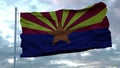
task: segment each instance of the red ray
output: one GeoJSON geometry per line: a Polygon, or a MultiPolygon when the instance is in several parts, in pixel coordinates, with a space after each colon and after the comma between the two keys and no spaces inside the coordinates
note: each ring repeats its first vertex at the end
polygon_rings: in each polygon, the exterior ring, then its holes
{"type": "Polygon", "coordinates": [[[56,29],[57,27],[57,26],[55,22],[51,17],[49,13],[50,12],[42,12],[41,14],[46,18],[53,24],[56,29]]]}
{"type": "Polygon", "coordinates": [[[22,33],[25,34],[47,34],[47,32],[39,30],[32,29],[28,28],[22,27],[22,33]]]}
{"type": "Polygon", "coordinates": [[[72,24],[70,24],[72,25],[67,28],[68,29],[82,22],[95,15],[107,7],[106,6],[104,3],[100,2],[100,3],[95,4],[92,8],[84,10],[83,11],[89,10],[87,12],[77,20],[72,24]]]}
{"type": "MultiPolygon", "coordinates": [[[[63,28],[67,27],[66,26],[72,18],[78,11],[79,10],[68,10],[69,12],[68,16],[64,24],[63,28]]],[[[66,11],[67,11],[67,10],[66,9],[66,11]]]]}
{"type": "Polygon", "coordinates": [[[63,10],[60,10],[56,11],[56,12],[58,23],[59,24],[61,24],[62,18],[63,10]]]}
{"type": "Polygon", "coordinates": [[[108,28],[109,26],[109,22],[107,17],[105,17],[102,22],[92,25],[82,28],[80,28],[74,31],[86,31],[95,29],[104,28],[108,28]]]}
{"type": "Polygon", "coordinates": [[[21,13],[21,17],[22,17],[28,20],[40,25],[52,30],[55,30],[53,29],[48,25],[43,22],[35,17],[35,16],[30,13],[21,13]]]}

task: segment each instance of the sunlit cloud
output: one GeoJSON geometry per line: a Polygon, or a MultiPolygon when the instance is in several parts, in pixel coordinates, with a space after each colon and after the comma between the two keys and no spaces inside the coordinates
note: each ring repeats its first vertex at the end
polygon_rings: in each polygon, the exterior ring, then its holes
{"type": "Polygon", "coordinates": [[[112,44],[112,48],[115,50],[117,50],[117,44],[112,44]]]}
{"type": "Polygon", "coordinates": [[[85,0],[67,0],[69,1],[65,0],[52,0],[53,4],[54,4],[60,8],[64,9],[62,8],[66,9],[67,8],[73,9],[77,8],[78,9],[83,8],[85,5],[85,3],[89,3],[85,0]]]}
{"type": "Polygon", "coordinates": [[[0,28],[1,34],[4,38],[9,35],[13,35],[13,30],[9,28],[9,24],[2,22],[1,24],[1,28],[0,26],[1,30],[0,28]]]}
{"type": "Polygon", "coordinates": [[[27,60],[31,60],[32,61],[36,59],[34,58],[26,58],[27,60]]]}
{"type": "Polygon", "coordinates": [[[86,52],[82,52],[81,55],[81,56],[85,57],[86,56],[90,56],[90,53],[86,52]]]}
{"type": "Polygon", "coordinates": [[[8,61],[8,63],[13,64],[14,63],[14,59],[7,59],[8,61]]]}
{"type": "Polygon", "coordinates": [[[75,67],[82,66],[86,66],[86,64],[82,63],[80,63],[69,60],[61,59],[63,60],[53,60],[52,59],[51,64],[55,64],[64,65],[68,67],[75,67]]]}

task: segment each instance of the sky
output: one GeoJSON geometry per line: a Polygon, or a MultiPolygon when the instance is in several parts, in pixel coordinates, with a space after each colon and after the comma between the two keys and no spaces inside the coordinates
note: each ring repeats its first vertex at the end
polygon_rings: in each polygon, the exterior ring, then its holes
{"type": "Polygon", "coordinates": [[[14,46],[14,33],[15,7],[19,8],[18,9],[17,18],[17,43],[16,60],[17,58],[16,64],[16,68],[120,68],[120,33],[119,29],[120,25],[119,18],[120,20],[120,0],[0,0],[0,68],[13,68],[14,46]],[[49,56],[33,58],[21,58],[19,57],[22,51],[22,50],[20,47],[21,40],[20,37],[21,32],[21,28],[19,20],[20,17],[19,16],[20,12],[40,12],[49,11],[53,11],[61,9],[81,9],[99,2],[104,2],[107,6],[108,10],[107,14],[110,24],[110,28],[112,39],[112,47],[108,48],[101,49],[97,49],[81,52],[76,53],[62,54],[49,56]]]}

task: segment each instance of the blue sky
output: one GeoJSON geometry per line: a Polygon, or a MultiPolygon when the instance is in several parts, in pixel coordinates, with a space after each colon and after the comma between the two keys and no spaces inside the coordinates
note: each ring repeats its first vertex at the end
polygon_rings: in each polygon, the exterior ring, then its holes
{"type": "Polygon", "coordinates": [[[14,39],[14,8],[17,7],[19,12],[18,13],[18,20],[17,39],[17,59],[16,68],[120,68],[120,29],[120,25],[119,21],[120,17],[120,0],[81,0],[1,0],[0,3],[0,67],[3,68],[12,68],[13,66],[13,53],[14,45],[13,47],[14,39]],[[19,56],[21,53],[22,52],[20,46],[20,40],[19,36],[21,32],[21,30],[19,22],[19,13],[22,12],[31,12],[35,11],[40,12],[48,11],[52,11],[60,9],[81,9],[87,6],[97,3],[98,2],[103,2],[107,4],[108,10],[107,16],[108,16],[110,24],[110,28],[112,37],[112,48],[98,49],[91,50],[83,52],[75,53],[64,54],[49,56],[33,58],[29,58],[25,59],[19,57],[19,56]]]}

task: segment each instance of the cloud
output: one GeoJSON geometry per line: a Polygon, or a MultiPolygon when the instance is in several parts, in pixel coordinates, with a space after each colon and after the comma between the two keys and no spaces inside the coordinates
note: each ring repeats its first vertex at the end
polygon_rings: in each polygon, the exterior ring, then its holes
{"type": "Polygon", "coordinates": [[[54,4],[60,8],[65,9],[80,9],[87,6],[91,4],[92,1],[89,1],[89,2],[86,0],[68,0],[70,1],[64,0],[52,0],[53,4],[54,4]]]}
{"type": "Polygon", "coordinates": [[[117,0],[107,0],[107,5],[110,7],[114,6],[116,1],[117,0]]]}
{"type": "Polygon", "coordinates": [[[13,51],[11,47],[7,47],[11,44],[10,43],[9,41],[5,39],[0,35],[0,61],[1,59],[0,63],[0,67],[3,68],[7,68],[11,67],[11,64],[8,63],[7,58],[12,58],[13,56],[13,52],[12,54],[13,51]]]}
{"type": "Polygon", "coordinates": [[[119,14],[120,8],[116,8],[114,9],[115,15],[115,16],[120,17],[120,12],[119,14]]]}
{"type": "MultiPolygon", "coordinates": [[[[84,0],[68,0],[70,1],[64,0],[7,0],[8,1],[4,0],[0,1],[0,16],[1,14],[0,19],[0,55],[0,67],[3,68],[12,68],[13,66],[13,53],[14,48],[13,47],[14,25],[14,10],[15,6],[18,7],[19,14],[21,12],[26,12],[39,11],[37,12],[46,11],[51,11],[59,9],[69,9],[80,9],[92,4],[102,1],[106,3],[107,4],[109,9],[108,13],[108,17],[110,22],[110,29],[112,33],[113,47],[108,49],[97,49],[91,50],[84,52],[73,53],[56,55],[43,57],[36,58],[32,58],[24,59],[20,58],[19,56],[21,52],[20,43],[19,33],[18,32],[17,39],[17,63],[16,67],[19,68],[58,68],[81,68],[79,67],[84,68],[100,68],[101,65],[102,67],[103,68],[115,68],[120,67],[120,63],[119,65],[120,59],[120,46],[119,48],[120,40],[120,35],[119,29],[120,25],[119,21],[120,15],[119,13],[120,9],[120,1],[118,0],[90,0],[92,1],[84,0]]],[[[20,29],[20,25],[18,25],[19,32],[21,31],[20,29]]],[[[18,17],[19,19],[19,16],[18,17]]]]}
{"type": "Polygon", "coordinates": [[[109,7],[113,6],[116,1],[117,0],[105,0],[107,1],[103,0],[94,0],[90,1],[86,0],[68,0],[70,1],[64,0],[52,0],[53,4],[54,4],[60,7],[61,8],[67,8],[76,9],[80,9],[84,7],[86,7],[93,4],[100,2],[103,2],[107,4],[108,6],[109,7]]]}
{"type": "Polygon", "coordinates": [[[82,66],[86,66],[88,65],[83,63],[79,63],[69,60],[61,59],[59,60],[55,60],[49,61],[52,63],[50,64],[55,64],[62,65],[61,68],[64,67],[69,68],[73,68],[82,66]]]}
{"type": "Polygon", "coordinates": [[[86,52],[82,52],[81,55],[81,56],[85,57],[86,56],[90,56],[90,53],[86,52]]]}

